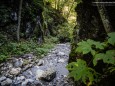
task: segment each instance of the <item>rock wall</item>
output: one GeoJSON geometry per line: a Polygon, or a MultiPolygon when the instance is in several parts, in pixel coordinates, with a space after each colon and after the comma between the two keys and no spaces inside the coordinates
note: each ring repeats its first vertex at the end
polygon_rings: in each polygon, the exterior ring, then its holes
{"type": "MultiPolygon", "coordinates": [[[[51,7],[51,4],[49,2],[45,2],[45,5],[43,1],[43,0],[40,1],[36,0],[23,0],[21,16],[21,23],[20,38],[25,39],[32,38],[32,37],[36,39],[39,43],[42,43],[44,40],[44,35],[49,35],[56,36],[58,33],[58,29],[56,28],[57,26],[63,24],[61,23],[67,22],[65,18],[59,13],[59,11],[51,7]]],[[[16,32],[18,24],[18,18],[19,4],[20,2],[16,0],[10,0],[8,1],[0,0],[0,34],[1,32],[0,38],[2,42],[3,38],[6,40],[10,39],[11,40],[16,40],[16,32]]]]}
{"type": "MultiPolygon", "coordinates": [[[[7,33],[8,36],[6,37],[9,37],[13,39],[16,39],[16,31],[17,27],[18,17],[19,4],[20,2],[16,0],[12,0],[6,1],[2,0],[0,3],[0,13],[1,11],[0,18],[0,31],[2,31],[6,33],[7,33]]],[[[41,24],[43,19],[42,16],[42,7],[41,7],[35,3],[34,2],[33,0],[24,0],[23,2],[22,9],[21,24],[21,31],[20,33],[21,37],[27,38],[31,36],[35,28],[38,23],[36,22],[40,21],[41,24]]],[[[42,4],[41,2],[40,4],[42,4]]]]}
{"type": "MultiPolygon", "coordinates": [[[[70,62],[75,60],[77,55],[76,56],[75,50],[77,46],[76,44],[82,40],[92,39],[97,41],[101,41],[105,40],[105,39],[107,35],[107,33],[106,32],[100,16],[97,6],[92,4],[92,2],[96,1],[94,0],[82,0],[83,2],[77,5],[75,9],[75,10],[77,14],[77,21],[76,19],[77,24],[74,29],[73,36],[72,50],[71,52],[73,53],[70,53],[70,62]]],[[[115,28],[115,23],[114,25],[115,19],[115,10],[113,10],[115,7],[115,6],[107,5],[106,7],[105,5],[107,15],[108,15],[113,31],[115,31],[114,26],[115,28]]],[[[112,1],[114,0],[110,0],[112,1]]]]}

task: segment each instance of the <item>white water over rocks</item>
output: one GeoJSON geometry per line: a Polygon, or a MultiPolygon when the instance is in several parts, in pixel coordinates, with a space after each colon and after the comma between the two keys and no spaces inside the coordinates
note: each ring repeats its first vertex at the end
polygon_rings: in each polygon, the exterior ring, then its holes
{"type": "MultiPolygon", "coordinates": [[[[53,49],[43,58],[39,60],[32,60],[36,58],[36,57],[31,54],[27,54],[21,57],[17,58],[16,59],[15,63],[12,64],[12,61],[5,63],[0,64],[1,68],[0,69],[1,73],[0,78],[0,86],[32,86],[73,86],[73,82],[69,79],[67,78],[68,74],[68,70],[65,68],[68,63],[69,56],[70,50],[70,44],[68,43],[64,44],[57,44],[57,46],[53,49]],[[24,62],[25,58],[27,62],[28,60],[28,64],[26,65],[24,65],[24,62]],[[20,67],[20,71],[19,69],[20,67]]],[[[14,62],[14,59],[13,60],[14,62]]]]}

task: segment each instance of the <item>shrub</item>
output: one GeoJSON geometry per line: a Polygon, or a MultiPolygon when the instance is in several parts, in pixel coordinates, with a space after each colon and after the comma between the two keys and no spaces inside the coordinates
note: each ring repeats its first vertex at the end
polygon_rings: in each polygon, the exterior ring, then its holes
{"type": "MultiPolygon", "coordinates": [[[[100,43],[102,42],[99,42],[89,39],[85,41],[79,42],[77,45],[79,46],[76,48],[76,52],[79,53],[83,54],[83,55],[87,54],[91,54],[92,58],[91,59],[92,64],[93,62],[93,67],[90,67],[86,62],[85,60],[81,59],[77,59],[77,62],[73,62],[68,64],[67,67],[70,72],[69,76],[75,78],[73,79],[77,81],[79,80],[81,81],[88,86],[98,82],[101,81],[101,77],[100,79],[98,76],[102,77],[103,75],[103,74],[99,74],[95,68],[94,67],[98,65],[97,64],[101,59],[105,65],[106,64],[107,64],[106,68],[101,67],[103,68],[99,70],[103,70],[104,73],[106,73],[107,76],[107,73],[109,77],[109,73],[111,75],[113,73],[115,73],[115,48],[114,50],[115,44],[115,32],[113,32],[108,34],[108,38],[107,41],[100,43]],[[110,47],[111,45],[112,47],[112,48],[110,47]]],[[[100,66],[99,68],[101,68],[100,66]]]]}

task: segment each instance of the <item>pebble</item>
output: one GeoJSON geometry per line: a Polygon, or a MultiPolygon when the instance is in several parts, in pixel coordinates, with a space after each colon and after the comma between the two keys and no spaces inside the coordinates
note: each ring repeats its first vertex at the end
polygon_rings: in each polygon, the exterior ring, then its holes
{"type": "Polygon", "coordinates": [[[16,78],[18,82],[19,81],[22,81],[26,78],[24,76],[20,76],[16,78]]]}
{"type": "Polygon", "coordinates": [[[66,61],[65,59],[60,59],[57,61],[62,63],[66,61]]]}
{"type": "Polygon", "coordinates": [[[63,52],[58,52],[58,55],[62,56],[66,54],[63,52]]]}

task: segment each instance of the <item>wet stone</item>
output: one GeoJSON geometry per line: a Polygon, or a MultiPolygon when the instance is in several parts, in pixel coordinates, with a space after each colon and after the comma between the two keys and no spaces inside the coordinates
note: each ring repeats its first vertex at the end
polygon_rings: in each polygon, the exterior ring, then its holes
{"type": "Polygon", "coordinates": [[[20,57],[14,58],[15,59],[11,62],[4,63],[0,69],[0,70],[2,74],[0,78],[0,86],[73,86],[72,82],[71,84],[70,82],[67,76],[68,76],[69,71],[66,68],[66,66],[68,63],[70,49],[70,45],[68,44],[58,44],[54,49],[50,50],[50,51],[47,56],[43,56],[45,57],[40,60],[36,58],[33,54],[26,54],[20,57]],[[8,77],[10,78],[7,78],[8,77]]]}
{"type": "Polygon", "coordinates": [[[18,58],[20,59],[15,59],[14,62],[14,67],[21,67],[23,64],[24,63],[22,58],[18,58]]]}
{"type": "Polygon", "coordinates": [[[20,77],[16,77],[13,81],[13,84],[16,85],[18,85],[22,83],[25,79],[25,77],[23,76],[18,76],[20,77]]]}
{"type": "Polygon", "coordinates": [[[21,86],[32,86],[29,84],[34,82],[35,81],[31,79],[27,79],[23,82],[22,82],[21,86]]]}
{"type": "Polygon", "coordinates": [[[7,78],[5,76],[1,76],[3,77],[0,77],[0,82],[1,82],[7,78]]]}
{"type": "Polygon", "coordinates": [[[34,55],[32,54],[26,54],[21,57],[23,58],[30,59],[34,58],[34,55]]]}
{"type": "Polygon", "coordinates": [[[59,53],[57,54],[62,56],[66,54],[63,52],[57,52],[59,53]]]}
{"type": "Polygon", "coordinates": [[[5,86],[10,85],[12,84],[12,80],[8,78],[7,79],[1,82],[1,86],[5,86]]]}

